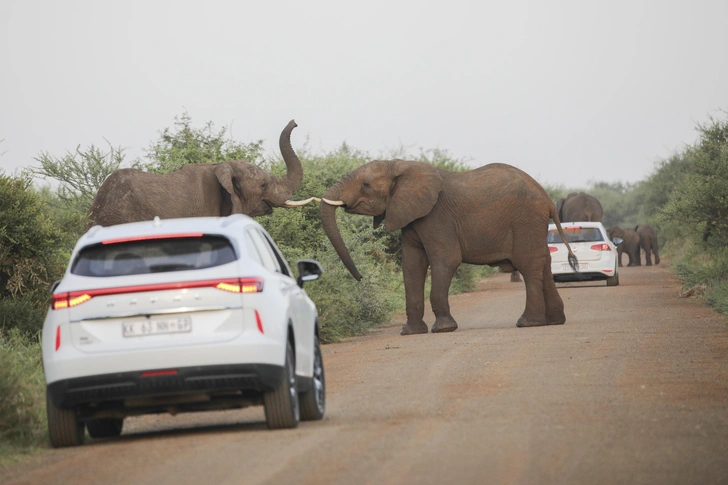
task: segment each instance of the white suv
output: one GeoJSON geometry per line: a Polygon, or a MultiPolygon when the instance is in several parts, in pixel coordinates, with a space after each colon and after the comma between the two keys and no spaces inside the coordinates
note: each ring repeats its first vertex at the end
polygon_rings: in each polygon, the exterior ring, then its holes
{"type": "Polygon", "coordinates": [[[616,244],[623,242],[620,238],[615,238],[615,242],[610,241],[606,230],[600,222],[572,222],[561,224],[568,243],[578,260],[578,273],[573,270],[568,261],[568,251],[554,224],[550,224],[547,241],[551,256],[551,269],[555,282],[605,280],[607,286],[615,286],[619,285],[616,244]]]}
{"type": "Polygon", "coordinates": [[[124,417],[140,414],[228,409],[263,404],[268,428],[293,428],[301,420],[321,420],[325,409],[325,384],[316,307],[302,288],[303,282],[317,279],[323,271],[317,261],[299,260],[297,280],[271,238],[257,222],[243,214],[221,218],[195,218],[160,220],[91,228],[76,244],[64,276],[52,289],[52,303],[43,326],[43,361],[47,390],[47,408],[50,439],[53,447],[83,444],[85,428],[92,438],[120,436],[124,417]]]}

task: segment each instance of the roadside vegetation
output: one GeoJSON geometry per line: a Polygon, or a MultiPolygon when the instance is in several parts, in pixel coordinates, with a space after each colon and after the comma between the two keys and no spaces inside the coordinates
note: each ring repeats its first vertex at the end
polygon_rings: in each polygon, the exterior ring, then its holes
{"type": "MultiPolygon", "coordinates": [[[[245,143],[232,139],[225,128],[217,129],[211,122],[197,129],[187,113],[182,114],[149,145],[143,159],[128,159],[120,146],[80,148],[61,156],[41,152],[24,174],[13,176],[0,173],[0,369],[0,467],[11,457],[46,445],[44,386],[39,343],[41,326],[49,304],[49,286],[62,275],[73,247],[87,224],[86,215],[92,199],[106,176],[120,167],[135,167],[164,174],[189,163],[214,163],[231,159],[245,159],[281,176],[286,167],[279,155],[265,155],[262,140],[245,143]],[[56,189],[35,187],[33,179],[53,179],[56,189]]],[[[697,125],[697,142],[657,163],[648,178],[635,184],[593,182],[586,188],[545,187],[554,201],[573,191],[583,190],[599,198],[605,210],[604,225],[628,227],[648,223],[657,228],[661,254],[667,258],[683,284],[685,293],[702,297],[717,310],[728,315],[728,116],[697,125]]],[[[405,308],[400,263],[400,234],[372,229],[372,219],[337,212],[338,226],[364,278],[357,283],[341,263],[321,227],[316,203],[296,209],[276,209],[272,214],[258,219],[277,242],[295,271],[295,261],[306,257],[318,260],[326,270],[320,280],[305,287],[319,307],[322,341],[334,342],[389,323],[393,314],[405,308]]],[[[315,153],[307,146],[297,149],[305,174],[296,199],[318,196],[345,174],[374,158],[405,158],[421,160],[449,170],[468,170],[467,162],[439,149],[421,150],[414,155],[403,148],[375,156],[344,144],[329,152],[315,153]]],[[[488,267],[461,265],[452,284],[451,294],[472,290],[481,278],[496,271],[488,267]]]]}

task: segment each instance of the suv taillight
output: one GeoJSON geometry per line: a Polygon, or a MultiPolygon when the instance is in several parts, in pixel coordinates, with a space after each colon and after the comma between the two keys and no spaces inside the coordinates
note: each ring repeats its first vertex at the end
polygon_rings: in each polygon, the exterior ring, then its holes
{"type": "Polygon", "coordinates": [[[611,251],[611,249],[608,244],[604,243],[603,244],[599,244],[591,246],[592,251],[593,250],[600,251],[611,251]]]}
{"type": "Polygon", "coordinates": [[[208,280],[172,283],[142,285],[79,291],[59,293],[52,295],[52,309],[56,310],[69,308],[86,302],[97,296],[102,296],[119,294],[194,288],[211,287],[225,291],[237,293],[258,293],[263,291],[264,286],[262,278],[227,278],[229,279],[208,280]]]}

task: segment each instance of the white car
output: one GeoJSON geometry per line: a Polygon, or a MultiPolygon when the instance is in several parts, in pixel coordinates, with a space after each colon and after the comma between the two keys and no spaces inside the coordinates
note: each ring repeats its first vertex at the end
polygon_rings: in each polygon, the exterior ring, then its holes
{"type": "Polygon", "coordinates": [[[561,224],[567,241],[578,260],[578,272],[575,272],[568,262],[568,251],[559,234],[555,224],[550,224],[547,241],[551,256],[551,268],[553,276],[555,282],[606,280],[606,286],[619,286],[618,266],[616,245],[623,241],[619,238],[615,238],[615,242],[609,240],[606,230],[600,222],[571,222],[561,224]]]}
{"type": "Polygon", "coordinates": [[[195,218],[160,220],[91,228],[76,244],[64,276],[52,289],[52,303],[43,326],[42,352],[47,391],[48,429],[53,447],[82,445],[86,428],[92,438],[120,436],[125,416],[227,409],[263,404],[268,428],[293,428],[302,420],[321,420],[325,410],[325,383],[316,307],[303,289],[303,282],[317,279],[322,272],[320,265],[312,260],[298,261],[298,280],[265,230],[249,216],[235,215],[222,218],[195,218]]]}

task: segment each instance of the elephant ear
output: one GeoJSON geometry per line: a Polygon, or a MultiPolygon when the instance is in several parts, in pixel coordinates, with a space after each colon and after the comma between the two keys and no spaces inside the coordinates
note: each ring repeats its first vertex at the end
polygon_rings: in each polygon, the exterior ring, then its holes
{"type": "Polygon", "coordinates": [[[437,201],[443,186],[443,179],[435,168],[428,164],[421,162],[395,161],[393,166],[394,184],[391,195],[386,208],[385,227],[386,231],[393,231],[402,228],[413,221],[426,215],[431,211],[437,201]]]}
{"type": "Polygon", "coordinates": [[[224,163],[216,166],[214,172],[219,182],[222,186],[230,195],[233,207],[232,208],[232,214],[238,214],[243,213],[243,204],[239,194],[235,190],[236,185],[235,176],[233,169],[229,164],[224,163]]]}

